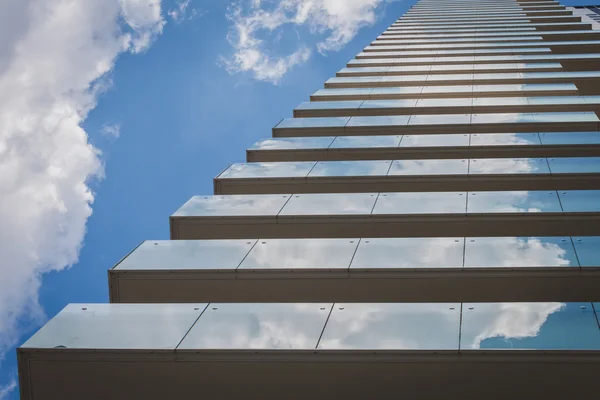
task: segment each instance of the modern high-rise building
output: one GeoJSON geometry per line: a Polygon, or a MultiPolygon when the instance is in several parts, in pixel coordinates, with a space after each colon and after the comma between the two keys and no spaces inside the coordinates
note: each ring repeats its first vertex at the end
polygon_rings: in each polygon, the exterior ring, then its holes
{"type": "Polygon", "coordinates": [[[67,399],[339,399],[539,399],[595,399],[600,397],[600,330],[598,321],[600,284],[600,32],[554,0],[421,0],[303,103],[273,128],[272,138],[261,140],[247,151],[247,162],[230,165],[214,181],[214,194],[194,196],[170,217],[171,241],[145,241],[109,271],[110,304],[70,304],[18,349],[21,395],[24,400],[67,399]]]}

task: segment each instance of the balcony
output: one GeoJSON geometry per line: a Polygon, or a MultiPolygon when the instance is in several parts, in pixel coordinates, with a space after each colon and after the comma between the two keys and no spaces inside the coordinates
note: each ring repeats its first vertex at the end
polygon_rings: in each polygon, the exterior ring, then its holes
{"type": "Polygon", "coordinates": [[[317,161],[415,159],[489,158],[504,157],[600,157],[600,132],[543,132],[545,133],[459,134],[360,136],[271,138],[261,140],[247,150],[247,161],[252,162],[295,161],[317,161]]]}
{"type": "MultiPolygon", "coordinates": [[[[566,71],[584,71],[592,73],[597,73],[597,66],[600,61],[600,54],[596,53],[588,54],[583,53],[579,54],[536,54],[481,56],[474,55],[456,56],[448,56],[438,57],[435,55],[428,57],[388,58],[359,58],[351,60],[347,63],[347,67],[375,67],[398,66],[430,66],[453,65],[476,64],[505,63],[531,63],[538,62],[542,63],[555,62],[559,62],[564,66],[566,71]]],[[[371,55],[380,53],[366,53],[371,55]]]]}
{"type": "Polygon", "coordinates": [[[600,114],[600,96],[538,96],[534,97],[503,97],[441,98],[412,99],[394,100],[363,100],[303,102],[294,110],[294,118],[320,117],[369,116],[384,116],[441,114],[488,113],[514,113],[523,112],[540,113],[553,111],[574,112],[583,112],[590,111],[600,114]]]}
{"type": "Polygon", "coordinates": [[[409,397],[417,391],[423,396],[458,398],[464,397],[511,398],[517,396],[559,398],[593,398],[595,388],[590,384],[600,372],[599,362],[600,334],[594,303],[535,302],[531,303],[342,303],[254,304],[224,303],[127,305],[70,304],[18,350],[22,399],[36,399],[35,392],[53,399],[73,398],[88,399],[130,398],[156,399],[183,398],[197,392],[208,398],[243,398],[259,389],[263,399],[320,397],[357,399],[384,391],[393,391],[395,396],[409,397]]]}
{"type": "Polygon", "coordinates": [[[495,63],[493,64],[468,64],[446,65],[435,65],[380,67],[362,67],[344,68],[336,73],[336,77],[371,76],[386,76],[409,75],[437,74],[484,73],[492,73],[500,71],[507,73],[518,72],[563,72],[563,68],[560,63],[495,63]]]}
{"type": "Polygon", "coordinates": [[[283,120],[273,128],[273,137],[314,136],[331,136],[421,134],[450,133],[486,133],[537,132],[542,131],[555,132],[575,130],[580,131],[600,131],[600,121],[594,112],[545,112],[543,113],[505,113],[406,115],[307,118],[292,118],[283,120]]]}
{"type": "Polygon", "coordinates": [[[294,194],[194,196],[170,217],[171,239],[241,239],[250,237],[273,238],[320,238],[478,236],[577,236],[597,234],[597,226],[600,221],[600,190],[566,190],[560,191],[429,192],[375,193],[294,194]]]}
{"type": "Polygon", "coordinates": [[[303,302],[346,301],[350,302],[449,301],[460,299],[467,301],[584,301],[597,298],[597,288],[600,283],[600,237],[470,237],[310,239],[264,239],[145,241],[109,271],[110,300],[114,303],[168,303],[213,301],[218,302],[303,302]]]}
{"type": "Polygon", "coordinates": [[[579,158],[511,158],[447,159],[376,160],[239,163],[232,164],[214,179],[214,194],[238,194],[339,193],[443,191],[520,190],[551,190],[600,189],[600,156],[579,158]]]}

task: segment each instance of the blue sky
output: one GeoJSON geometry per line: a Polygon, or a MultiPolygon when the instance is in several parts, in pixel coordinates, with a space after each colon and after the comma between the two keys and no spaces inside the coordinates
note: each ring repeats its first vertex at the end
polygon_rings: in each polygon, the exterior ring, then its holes
{"type": "MultiPolygon", "coordinates": [[[[46,0],[10,0],[0,15],[0,65],[0,87],[5,99],[0,99],[0,194],[0,274],[9,278],[0,283],[0,400],[18,398],[18,390],[11,384],[16,377],[15,346],[27,339],[44,321],[72,302],[108,302],[107,270],[144,239],[168,239],[168,216],[194,194],[212,194],[212,178],[232,162],[245,161],[245,150],[260,138],[271,136],[271,128],[282,118],[291,117],[292,109],[304,100],[413,4],[415,0],[319,0],[243,1],[188,0],[65,0],[50,11],[46,0]],[[300,6],[314,4],[307,12],[300,6]]],[[[584,4],[567,0],[562,4],[584,4]]]]}
{"type": "MultiPolygon", "coordinates": [[[[14,326],[0,322],[0,352],[3,344],[7,347],[0,359],[0,399],[18,399],[18,389],[8,390],[16,375],[15,345],[22,343],[45,321],[71,302],[108,302],[107,270],[144,239],[168,239],[168,216],[194,194],[212,194],[212,178],[230,163],[245,160],[245,149],[261,138],[270,136],[272,127],[282,118],[290,117],[293,108],[303,101],[408,8],[412,1],[352,0],[346,2],[347,10],[332,10],[346,17],[356,18],[354,32],[341,31],[341,38],[330,39],[340,30],[330,20],[336,16],[319,15],[320,9],[302,19],[294,8],[279,10],[281,2],[259,4],[255,10],[250,2],[191,0],[183,11],[176,1],[162,1],[159,15],[133,9],[115,11],[116,25],[83,20],[81,30],[86,33],[87,24],[96,24],[93,34],[119,26],[122,32],[117,40],[131,40],[125,50],[116,48],[114,36],[107,36],[101,47],[102,57],[96,59],[80,49],[88,44],[83,41],[72,48],[45,49],[57,42],[34,45],[29,40],[46,21],[28,15],[18,0],[11,6],[25,21],[20,32],[0,43],[0,51],[7,51],[7,65],[0,64],[0,89],[3,75],[28,57],[39,58],[47,51],[47,58],[69,73],[56,77],[46,68],[47,78],[34,83],[43,88],[32,94],[26,110],[34,120],[65,99],[53,91],[87,93],[84,102],[77,96],[66,99],[79,108],[73,125],[48,131],[59,139],[63,128],[79,139],[77,146],[68,141],[59,146],[90,157],[69,167],[88,174],[72,174],[75,187],[85,182],[93,193],[92,215],[88,218],[85,210],[90,194],[78,192],[80,203],[75,203],[72,189],[62,191],[60,182],[52,186],[53,197],[64,195],[65,201],[58,201],[60,212],[50,218],[50,225],[61,225],[60,231],[45,230],[46,217],[17,219],[10,215],[0,215],[6,226],[19,226],[41,234],[14,238],[12,247],[18,249],[8,256],[15,268],[2,272],[6,277],[27,271],[30,283],[6,280],[6,286],[23,285],[30,298],[13,299],[18,317],[14,326]],[[265,31],[255,17],[258,9],[279,18],[295,18],[296,23],[285,23],[265,31]],[[77,220],[82,240],[68,234],[77,220]],[[27,241],[48,243],[29,253],[27,241]],[[16,45],[31,46],[29,55],[17,54],[16,45]],[[63,247],[67,255],[58,257],[48,247],[63,247]],[[96,157],[90,148],[82,148],[86,140],[102,153],[96,157]],[[264,65],[247,60],[259,51],[264,65]],[[365,21],[365,10],[373,12],[374,21],[365,21]],[[102,168],[93,163],[96,158],[103,166],[103,177],[95,177],[102,168]],[[54,243],[56,235],[73,239],[54,243]],[[237,15],[233,15],[234,5],[241,6],[237,15]],[[250,31],[252,38],[239,38],[250,31]],[[46,258],[51,267],[41,266],[46,258]],[[39,291],[39,306],[34,298],[39,291]],[[28,263],[28,256],[38,263],[28,263]],[[77,258],[78,243],[82,246],[77,258]]],[[[36,206],[22,203],[27,196],[7,204],[5,208],[36,206]]],[[[51,167],[40,168],[41,156],[37,153],[32,171],[50,171],[51,167]]],[[[26,160],[33,148],[27,148],[19,162],[20,167],[32,165],[26,160]]],[[[4,139],[10,148],[15,139],[0,137],[0,157],[4,139]]],[[[0,230],[0,238],[11,238],[14,233],[0,230]]],[[[36,180],[33,172],[17,181],[36,180]]],[[[59,21],[72,17],[62,12],[56,14],[59,21]]],[[[40,6],[40,0],[29,0],[31,8],[40,6]]],[[[79,10],[78,18],[85,19],[87,10],[79,10]]],[[[34,133],[15,130],[14,136],[34,133]]],[[[38,137],[32,136],[30,146],[36,146],[38,137]]],[[[147,0],[150,8],[156,6],[157,0],[147,0]]],[[[18,183],[12,182],[11,190],[19,191],[18,183]]],[[[52,152],[46,159],[51,160],[59,156],[52,152]]],[[[66,154],[65,159],[74,160],[74,154],[66,154]]],[[[43,74],[35,69],[30,74],[43,74]]]]}

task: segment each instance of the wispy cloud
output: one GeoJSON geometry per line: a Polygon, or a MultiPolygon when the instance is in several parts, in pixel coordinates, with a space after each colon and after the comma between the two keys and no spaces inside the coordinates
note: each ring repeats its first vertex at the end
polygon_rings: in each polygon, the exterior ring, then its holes
{"type": "MultiPolygon", "coordinates": [[[[103,171],[100,152],[89,143],[87,134],[81,126],[90,110],[95,107],[98,95],[110,85],[109,75],[119,54],[125,52],[142,53],[162,31],[164,23],[160,0],[68,0],[56,1],[34,0],[7,0],[0,15],[0,165],[0,277],[0,363],[6,351],[18,341],[20,323],[43,322],[44,316],[38,302],[38,291],[42,274],[67,268],[77,262],[94,196],[89,186],[90,181],[102,177],[103,171]]],[[[7,394],[12,384],[1,389],[7,394]]]]}
{"type": "Polygon", "coordinates": [[[323,54],[332,51],[338,51],[354,38],[361,28],[375,23],[383,5],[393,0],[239,0],[229,7],[227,17],[232,25],[227,38],[234,50],[233,55],[221,59],[229,73],[249,72],[255,79],[277,83],[289,69],[309,59],[313,48],[323,54]],[[270,49],[283,28],[306,26],[311,34],[316,37],[317,43],[312,46],[300,43],[288,53],[277,53],[270,49]]]}
{"type": "Polygon", "coordinates": [[[3,400],[7,398],[17,387],[17,381],[15,377],[13,376],[7,385],[0,385],[0,400],[3,400]]]}
{"type": "Polygon", "coordinates": [[[197,8],[191,8],[190,6],[191,0],[181,0],[177,1],[175,7],[171,8],[167,13],[172,20],[176,23],[180,23],[184,21],[190,21],[200,17],[207,13],[206,9],[202,11],[197,8]]]}
{"type": "Polygon", "coordinates": [[[106,136],[108,136],[114,138],[119,138],[121,132],[121,128],[120,124],[104,124],[101,129],[101,133],[106,136]]]}

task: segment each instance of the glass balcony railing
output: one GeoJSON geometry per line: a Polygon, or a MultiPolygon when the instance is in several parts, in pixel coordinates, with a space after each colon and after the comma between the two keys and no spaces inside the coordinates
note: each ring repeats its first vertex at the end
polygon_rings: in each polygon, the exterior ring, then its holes
{"type": "Polygon", "coordinates": [[[509,32],[511,27],[515,31],[535,31],[541,28],[548,28],[568,26],[581,26],[581,22],[541,22],[537,23],[526,20],[519,22],[519,20],[512,20],[505,22],[473,25],[475,24],[460,24],[441,26],[436,24],[428,27],[421,25],[408,28],[402,27],[392,27],[382,33],[382,35],[417,34],[451,33],[453,31],[463,31],[468,33],[493,32],[499,30],[502,26],[506,27],[509,32]]]}
{"type": "Polygon", "coordinates": [[[269,218],[289,216],[364,216],[387,215],[391,218],[405,215],[466,214],[545,214],[596,213],[600,212],[600,190],[583,190],[545,191],[444,192],[359,193],[315,193],[288,195],[240,195],[194,196],[171,216],[174,218],[207,218],[248,217],[252,216],[269,218]]]}
{"type": "Polygon", "coordinates": [[[544,54],[540,55],[536,54],[512,55],[486,56],[469,56],[421,57],[399,58],[366,58],[349,60],[347,67],[382,66],[423,65],[434,64],[450,64],[455,63],[462,64],[479,63],[514,62],[521,62],[542,61],[546,62],[557,61],[581,61],[585,60],[596,61],[600,59],[600,53],[590,53],[586,54],[544,54]]]}
{"type": "Polygon", "coordinates": [[[600,132],[545,132],[545,133],[451,134],[363,136],[313,137],[271,138],[260,140],[248,149],[252,152],[257,152],[287,150],[291,151],[296,150],[379,149],[403,149],[435,147],[460,147],[464,148],[493,147],[538,147],[579,146],[600,145],[600,132]]]}
{"type": "Polygon", "coordinates": [[[387,42],[383,41],[383,45],[380,43],[366,47],[364,52],[378,52],[401,51],[414,51],[418,50],[429,51],[445,51],[445,49],[450,47],[456,49],[461,48],[470,49],[474,49],[486,47],[490,47],[490,49],[511,48],[538,47],[543,46],[550,47],[573,46],[596,46],[600,45],[600,40],[587,40],[583,41],[539,41],[513,42],[499,42],[477,43],[453,44],[416,45],[408,45],[404,44],[396,45],[387,45],[387,42]]]}
{"type": "Polygon", "coordinates": [[[561,63],[497,63],[495,64],[471,64],[437,65],[391,66],[371,67],[362,67],[344,68],[337,72],[336,76],[340,77],[357,76],[413,75],[434,74],[446,74],[471,72],[480,73],[501,71],[506,72],[548,71],[563,71],[561,63]]]}
{"type": "Polygon", "coordinates": [[[600,130],[599,120],[595,112],[546,112],[542,113],[499,113],[453,114],[407,115],[301,118],[283,119],[273,130],[273,137],[296,136],[332,136],[340,134],[350,135],[416,133],[449,133],[444,131],[450,129],[454,132],[462,129],[464,133],[495,133],[512,132],[520,130],[524,132],[533,132],[541,130],[558,131],[569,129],[575,129],[585,131],[595,131],[600,130]],[[427,132],[433,130],[438,132],[427,132]]]}
{"type": "Polygon", "coordinates": [[[385,87],[367,88],[341,88],[321,89],[311,95],[311,102],[343,100],[384,100],[409,99],[433,97],[470,98],[474,96],[532,96],[548,94],[557,95],[578,95],[578,89],[573,83],[568,84],[512,84],[478,85],[428,86],[385,87]]]}
{"type": "Polygon", "coordinates": [[[542,35],[546,38],[551,38],[554,36],[568,36],[572,35],[583,36],[588,36],[591,38],[600,36],[599,31],[583,29],[579,30],[540,31],[530,32],[526,31],[518,32],[511,32],[483,33],[485,32],[459,33],[450,35],[446,34],[412,34],[394,35],[390,34],[377,36],[377,40],[398,40],[421,39],[432,40],[436,39],[461,38],[476,38],[495,37],[526,36],[530,35],[534,36],[538,36],[542,35]]]}
{"type": "MultiPolygon", "coordinates": [[[[451,16],[452,20],[478,20],[482,19],[486,20],[491,19],[498,19],[520,17],[532,17],[536,16],[543,17],[572,16],[572,12],[568,10],[537,10],[533,11],[490,14],[486,12],[475,13],[470,15],[459,15],[451,16]]],[[[440,12],[435,14],[429,15],[406,14],[397,21],[396,24],[409,23],[418,23],[423,21],[438,20],[448,20],[449,16],[442,12],[440,12]]]]}
{"type": "Polygon", "coordinates": [[[304,102],[294,109],[295,118],[312,117],[380,115],[401,115],[439,113],[446,113],[512,112],[516,111],[527,112],[546,112],[556,108],[565,111],[600,111],[600,96],[541,96],[537,97],[484,97],[462,98],[429,98],[417,99],[379,100],[318,101],[304,102]]]}
{"type": "Polygon", "coordinates": [[[529,350],[539,355],[548,352],[570,350],[600,351],[600,331],[594,305],[590,303],[535,302],[531,303],[267,303],[135,304],[69,304],[21,347],[20,351],[51,349],[55,356],[83,350],[98,352],[121,350],[136,350],[174,352],[224,350],[262,350],[324,352],[331,350],[347,352],[362,350],[392,351],[396,350],[421,351],[476,352],[484,349],[490,357],[508,350],[529,350]]]}
{"type": "Polygon", "coordinates": [[[387,34],[391,34],[432,33],[449,32],[447,33],[470,32],[496,32],[503,29],[502,25],[508,26],[504,30],[509,32],[526,31],[536,31],[535,27],[530,26],[523,24],[517,24],[512,22],[508,24],[495,24],[487,25],[484,27],[464,25],[457,25],[446,28],[438,26],[432,26],[431,28],[423,27],[416,27],[412,29],[390,29],[384,32],[387,34]]]}
{"type": "Polygon", "coordinates": [[[373,58],[385,58],[408,57],[416,57],[421,56],[423,57],[434,56],[438,57],[443,56],[470,55],[501,54],[520,54],[543,53],[551,53],[551,49],[546,47],[528,47],[524,48],[512,48],[490,49],[468,49],[446,50],[435,50],[431,51],[427,50],[403,51],[378,51],[376,52],[370,51],[358,53],[356,59],[373,58]]]}
{"type": "MultiPolygon", "coordinates": [[[[432,16],[436,18],[445,15],[450,16],[444,21],[440,21],[440,23],[451,24],[456,19],[467,19],[471,20],[475,23],[482,19],[486,20],[491,19],[506,18],[508,13],[504,12],[502,15],[496,14],[490,14],[486,11],[475,11],[475,13],[469,15],[466,10],[444,9],[442,8],[432,16]]],[[[519,13],[510,13],[509,18],[533,19],[534,20],[547,18],[549,17],[558,19],[573,18],[573,15],[568,13],[557,15],[548,15],[536,14],[533,9],[524,12],[531,15],[523,15],[519,13]]],[[[402,26],[419,24],[419,18],[411,18],[409,19],[400,19],[394,22],[391,26],[402,26]]],[[[551,11],[553,10],[537,10],[545,12],[551,11]]]]}
{"type": "Polygon", "coordinates": [[[442,27],[450,27],[458,25],[466,25],[475,27],[490,24],[498,24],[502,22],[529,24],[534,23],[545,23],[539,21],[546,21],[550,19],[555,23],[559,23],[563,22],[567,23],[572,22],[577,20],[577,16],[570,15],[552,16],[526,16],[515,15],[511,16],[494,17],[492,16],[482,16],[479,18],[463,18],[459,16],[456,18],[442,20],[436,19],[431,19],[423,20],[418,22],[414,21],[405,21],[391,25],[390,30],[401,29],[418,29],[422,27],[427,27],[435,25],[442,27]]]}
{"type": "MultiPolygon", "coordinates": [[[[494,175],[551,175],[557,177],[564,174],[600,174],[600,157],[557,157],[553,158],[495,158],[473,159],[429,159],[391,160],[374,160],[283,162],[269,162],[237,163],[233,164],[215,178],[218,181],[249,179],[311,179],[325,177],[337,178],[350,177],[376,177],[425,176],[441,176],[446,175],[461,176],[494,175]]],[[[468,145],[468,138],[464,135],[459,135],[453,142],[468,145]]],[[[531,142],[537,137],[533,134],[528,138],[531,142]]],[[[407,140],[414,138],[419,136],[409,136],[407,140]]],[[[391,136],[394,142],[399,140],[391,136]]]]}
{"type": "Polygon", "coordinates": [[[111,303],[146,303],[175,302],[200,303],[209,299],[221,302],[301,301],[326,301],[334,298],[342,301],[450,301],[458,295],[469,301],[544,301],[559,296],[562,300],[571,297],[594,298],[594,288],[600,263],[600,237],[541,236],[479,237],[399,237],[297,238],[249,238],[218,240],[145,241],[109,271],[111,303]],[[454,276],[443,287],[431,286],[425,282],[439,282],[440,274],[447,278],[454,276]],[[463,286],[475,277],[479,280],[477,287],[463,286]],[[563,280],[559,288],[553,285],[557,278],[563,280]],[[413,290],[414,284],[423,285],[420,290],[413,290]],[[312,290],[299,291],[306,284],[312,290]],[[241,293],[238,285],[245,285],[241,293]]]}
{"type": "Polygon", "coordinates": [[[532,35],[530,36],[507,36],[484,38],[457,38],[435,39],[429,39],[425,38],[419,39],[412,39],[408,40],[396,38],[381,37],[371,43],[371,45],[407,45],[426,44],[433,45],[437,44],[460,43],[465,43],[472,44],[484,42],[486,43],[495,42],[518,42],[538,40],[543,40],[543,37],[538,35],[532,35]]]}

